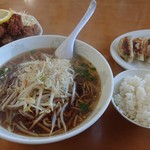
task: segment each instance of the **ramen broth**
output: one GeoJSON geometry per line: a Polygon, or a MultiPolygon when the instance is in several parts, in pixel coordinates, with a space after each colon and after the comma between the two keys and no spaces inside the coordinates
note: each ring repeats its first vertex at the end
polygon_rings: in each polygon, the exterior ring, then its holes
{"type": "Polygon", "coordinates": [[[24,135],[35,136],[49,136],[58,134],[66,132],[70,130],[83,122],[87,118],[94,108],[100,96],[101,90],[101,84],[99,76],[95,67],[91,63],[81,56],[77,55],[71,60],[63,60],[59,59],[59,63],[63,65],[62,68],[66,65],[68,65],[67,73],[68,77],[66,78],[62,75],[67,69],[62,70],[61,65],[55,66],[56,62],[54,60],[54,67],[58,67],[62,71],[61,75],[63,76],[61,82],[66,84],[66,80],[68,80],[69,84],[65,86],[66,94],[61,88],[60,92],[60,96],[56,91],[56,86],[58,89],[58,82],[52,83],[57,79],[58,75],[52,80],[46,78],[48,73],[48,77],[57,74],[52,70],[43,70],[50,68],[53,61],[53,59],[57,59],[54,55],[54,49],[40,49],[24,53],[14,58],[5,64],[0,70],[0,122],[1,126],[12,132],[24,135]],[[55,89],[50,88],[56,83],[55,89]],[[28,77],[24,76],[29,72],[28,77]],[[40,77],[36,78],[38,73],[40,77]],[[33,73],[33,75],[29,75],[33,73]]]}

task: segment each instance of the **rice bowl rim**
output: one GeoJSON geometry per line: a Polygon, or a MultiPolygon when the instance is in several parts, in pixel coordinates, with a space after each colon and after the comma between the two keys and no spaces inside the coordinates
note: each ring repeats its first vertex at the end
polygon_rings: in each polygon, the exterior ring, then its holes
{"type": "MultiPolygon", "coordinates": [[[[131,70],[126,70],[118,74],[114,77],[114,90],[113,95],[118,93],[118,91],[120,84],[125,77],[127,76],[131,76],[136,75],[141,78],[144,78],[146,74],[150,74],[150,70],[146,69],[129,69],[131,70]]],[[[114,96],[112,96],[111,102],[119,114],[124,118],[130,122],[138,126],[143,128],[150,129],[150,126],[148,127],[140,124],[129,118],[123,113],[121,108],[119,108],[114,101],[114,96]]]]}

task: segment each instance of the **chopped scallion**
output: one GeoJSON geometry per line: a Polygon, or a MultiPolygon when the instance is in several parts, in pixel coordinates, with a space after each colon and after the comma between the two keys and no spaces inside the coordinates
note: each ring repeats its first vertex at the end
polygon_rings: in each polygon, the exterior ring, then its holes
{"type": "Polygon", "coordinates": [[[89,111],[89,107],[88,104],[84,103],[81,103],[80,106],[81,111],[84,113],[88,112],[89,111]]]}

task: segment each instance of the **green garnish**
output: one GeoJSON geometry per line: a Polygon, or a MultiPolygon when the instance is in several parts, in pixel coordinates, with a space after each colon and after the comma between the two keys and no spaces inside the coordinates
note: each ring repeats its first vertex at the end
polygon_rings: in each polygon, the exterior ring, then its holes
{"type": "Polygon", "coordinates": [[[79,106],[82,112],[85,113],[89,111],[89,107],[88,104],[84,103],[81,103],[80,106],[79,106]]]}
{"type": "Polygon", "coordinates": [[[85,68],[89,67],[88,64],[84,63],[81,64],[82,67],[87,67],[85,68]]]}
{"type": "Polygon", "coordinates": [[[96,71],[96,68],[94,67],[91,68],[92,71],[96,71]]]}
{"type": "Polygon", "coordinates": [[[83,70],[82,75],[83,77],[88,78],[91,76],[91,75],[88,70],[83,70]]]}
{"type": "Polygon", "coordinates": [[[0,71],[0,78],[3,78],[7,73],[11,71],[11,68],[7,67],[3,68],[1,68],[0,71]]]}
{"type": "Polygon", "coordinates": [[[33,54],[37,51],[35,50],[31,50],[30,53],[33,54]]]}
{"type": "Polygon", "coordinates": [[[96,71],[96,68],[92,66],[88,65],[90,64],[82,63],[79,67],[75,68],[75,71],[80,74],[83,75],[81,76],[87,80],[96,81],[96,78],[92,75],[93,73],[91,72],[96,71]]]}
{"type": "Polygon", "coordinates": [[[91,78],[90,76],[90,80],[94,81],[98,80],[96,78],[92,76],[91,78]]]}
{"type": "Polygon", "coordinates": [[[46,80],[46,76],[41,76],[41,81],[45,82],[44,81],[46,80]]]}

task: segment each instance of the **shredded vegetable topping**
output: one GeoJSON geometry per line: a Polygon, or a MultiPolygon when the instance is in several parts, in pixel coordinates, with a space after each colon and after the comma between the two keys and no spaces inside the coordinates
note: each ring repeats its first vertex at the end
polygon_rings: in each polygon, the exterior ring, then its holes
{"type": "Polygon", "coordinates": [[[72,95],[72,88],[75,83],[74,82],[74,72],[69,61],[70,60],[61,59],[63,60],[57,59],[51,59],[47,57],[45,61],[36,60],[34,61],[28,61],[30,62],[20,64],[18,71],[18,88],[17,88],[19,95],[17,101],[16,100],[17,105],[21,103],[22,101],[25,102],[24,107],[24,111],[29,111],[31,107],[37,108],[36,109],[36,113],[49,112],[54,110],[54,107],[58,107],[57,102],[58,101],[53,101],[55,97],[56,98],[60,98],[62,99],[61,103],[63,103],[68,100],[65,98],[71,97],[72,95]],[[43,96],[43,92],[46,92],[50,94],[49,102],[44,100],[44,96],[49,95],[45,94],[43,96]],[[29,93],[34,93],[33,90],[37,91],[38,89],[38,96],[29,95],[31,94],[29,93]],[[44,106],[44,107],[48,106],[46,110],[42,107],[44,106]]]}
{"type": "MultiPolygon", "coordinates": [[[[36,123],[48,113],[54,111],[58,108],[62,108],[61,113],[60,111],[61,116],[60,118],[63,125],[65,132],[67,130],[63,119],[63,112],[68,104],[68,97],[74,98],[73,94],[75,89],[73,88],[75,84],[74,79],[74,71],[72,68],[69,60],[61,59],[52,59],[46,56],[46,60],[39,60],[31,61],[23,63],[20,64],[19,67],[14,75],[16,78],[15,83],[12,87],[8,87],[11,94],[9,98],[4,102],[2,107],[0,109],[4,110],[6,106],[9,108],[18,108],[22,106],[23,108],[23,113],[29,112],[29,113],[35,110],[36,116],[38,116],[36,120],[35,120],[30,128],[33,128],[36,123]],[[15,95],[19,95],[18,96],[11,104],[7,105],[12,97],[15,97],[15,95]],[[59,99],[57,102],[57,98],[59,99]]],[[[56,116],[53,116],[54,120],[56,120],[56,116]]],[[[52,122],[53,126],[55,121],[52,122]]]]}
{"type": "Polygon", "coordinates": [[[21,15],[22,18],[22,22],[24,25],[31,26],[37,23],[35,19],[32,15],[28,14],[28,12],[24,11],[18,12],[14,11],[14,13],[21,15]]]}

